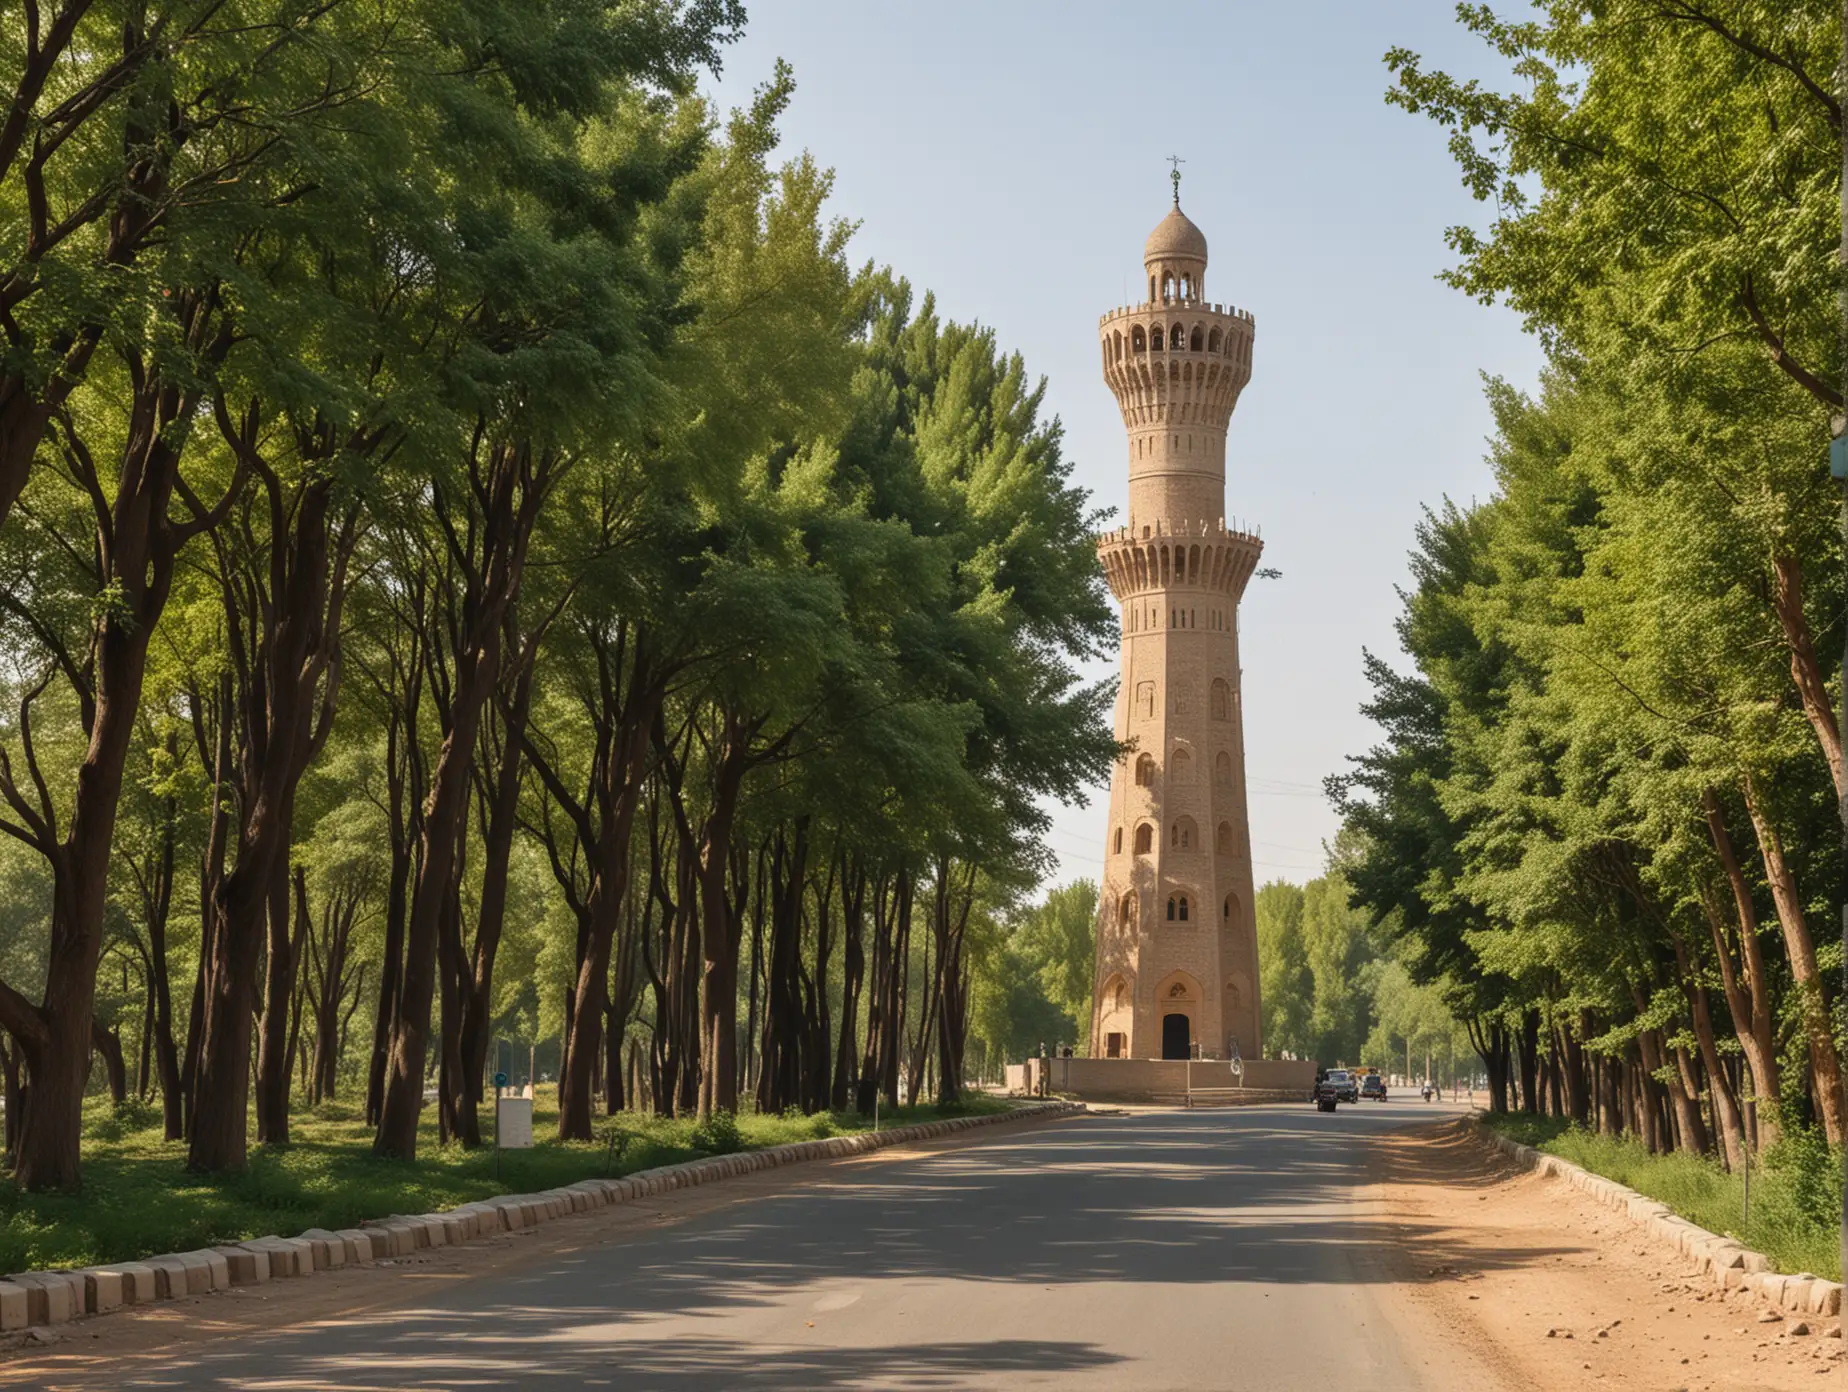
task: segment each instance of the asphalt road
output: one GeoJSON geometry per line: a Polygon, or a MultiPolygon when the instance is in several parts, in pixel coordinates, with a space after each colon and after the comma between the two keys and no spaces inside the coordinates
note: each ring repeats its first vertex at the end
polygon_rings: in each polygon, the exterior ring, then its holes
{"type": "Polygon", "coordinates": [[[1368,1137],[1436,1115],[1438,1108],[1397,1102],[1319,1114],[1307,1106],[1085,1117],[899,1162],[836,1165],[767,1196],[495,1277],[446,1287],[426,1306],[372,1314],[328,1326],[200,1347],[184,1361],[120,1369],[116,1387],[254,1388],[681,1389],[794,1388],[1427,1389],[1456,1383],[1441,1349],[1395,1330],[1386,1263],[1387,1230],[1360,1200],[1368,1137]]]}

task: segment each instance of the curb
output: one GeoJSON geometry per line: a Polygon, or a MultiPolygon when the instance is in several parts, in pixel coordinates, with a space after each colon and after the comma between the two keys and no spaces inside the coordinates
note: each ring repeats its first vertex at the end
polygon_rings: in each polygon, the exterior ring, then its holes
{"type": "Polygon", "coordinates": [[[1005,1112],[940,1120],[869,1133],[825,1138],[696,1159],[633,1173],[620,1179],[587,1179],[536,1194],[495,1196],[436,1213],[364,1220],[358,1228],[336,1231],[311,1229],[294,1238],[267,1236],[207,1249],[81,1269],[26,1272],[0,1279],[0,1333],[66,1322],[79,1317],[241,1286],[305,1277],[320,1271],[408,1256],[421,1249],[459,1244],[506,1231],[528,1230],[553,1219],[795,1163],[846,1157],[998,1123],[1084,1113],[1083,1103],[1048,1102],[1019,1105],[1005,1112]]]}
{"type": "Polygon", "coordinates": [[[1730,1237],[1714,1234],[1674,1214],[1668,1206],[1566,1160],[1517,1142],[1477,1120],[1472,1126],[1477,1136],[1525,1168],[1563,1181],[1643,1227],[1657,1243],[1698,1264],[1711,1285],[1725,1291],[1744,1290],[1764,1300],[1775,1309],[1795,1315],[1838,1316],[1842,1310],[1843,1284],[1803,1273],[1795,1276],[1772,1272],[1767,1256],[1747,1249],[1730,1237]]]}

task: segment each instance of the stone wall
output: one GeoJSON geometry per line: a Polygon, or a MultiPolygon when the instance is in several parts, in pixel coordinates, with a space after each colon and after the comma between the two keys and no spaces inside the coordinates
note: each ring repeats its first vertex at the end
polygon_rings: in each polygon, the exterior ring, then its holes
{"type": "MultiPolygon", "coordinates": [[[[1046,1061],[1051,1092],[1093,1100],[1156,1102],[1183,1100],[1190,1090],[1219,1089],[1240,1086],[1251,1091],[1307,1095],[1314,1084],[1315,1064],[1310,1061],[1261,1059],[1245,1060],[1242,1077],[1234,1078],[1226,1061],[1141,1059],[1055,1058],[1046,1061]]],[[[1009,1066],[1008,1077],[1009,1090],[1038,1091],[1040,1060],[1030,1060],[1024,1065],[1009,1066]]]]}

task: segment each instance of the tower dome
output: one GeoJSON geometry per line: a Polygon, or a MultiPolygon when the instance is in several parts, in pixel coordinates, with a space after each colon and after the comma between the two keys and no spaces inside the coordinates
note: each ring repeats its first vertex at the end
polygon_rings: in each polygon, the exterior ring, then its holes
{"type": "Polygon", "coordinates": [[[1204,276],[1208,253],[1205,235],[1180,209],[1177,188],[1175,200],[1169,212],[1154,228],[1145,242],[1144,265],[1148,278],[1150,303],[1198,302],[1204,299],[1204,276]]]}
{"type": "Polygon", "coordinates": [[[1180,209],[1177,201],[1168,213],[1153,230],[1145,242],[1144,256],[1145,266],[1161,260],[1190,260],[1205,264],[1208,254],[1207,243],[1203,233],[1180,209]]]}

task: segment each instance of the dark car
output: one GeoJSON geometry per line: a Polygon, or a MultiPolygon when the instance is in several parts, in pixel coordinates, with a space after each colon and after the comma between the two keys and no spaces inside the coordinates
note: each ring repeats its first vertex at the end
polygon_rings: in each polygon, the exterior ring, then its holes
{"type": "Polygon", "coordinates": [[[1359,1084],[1352,1073],[1345,1069],[1335,1069],[1328,1072],[1325,1080],[1333,1090],[1338,1101],[1357,1103],[1360,1099],[1360,1091],[1359,1084]]]}
{"type": "Polygon", "coordinates": [[[1327,1074],[1319,1074],[1310,1098],[1320,1112],[1334,1112],[1340,1099],[1340,1088],[1327,1074]]]}
{"type": "Polygon", "coordinates": [[[1362,1081],[1360,1092],[1360,1097],[1383,1101],[1387,1100],[1387,1089],[1382,1077],[1377,1074],[1369,1074],[1362,1081]]]}

